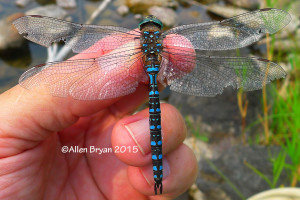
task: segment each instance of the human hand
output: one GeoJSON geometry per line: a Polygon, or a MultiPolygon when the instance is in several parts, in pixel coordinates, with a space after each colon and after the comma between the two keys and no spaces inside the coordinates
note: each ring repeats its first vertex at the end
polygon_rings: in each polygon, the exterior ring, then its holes
{"type": "MultiPolygon", "coordinates": [[[[133,94],[119,98],[95,101],[81,101],[70,98],[60,98],[41,94],[34,91],[28,91],[19,86],[13,88],[0,95],[0,116],[1,120],[0,129],[0,177],[0,199],[145,199],[154,194],[153,187],[154,183],[151,160],[148,109],[143,110],[134,115],[130,115],[147,97],[147,87],[141,84],[133,94]],[[89,147],[104,148],[114,148],[123,146],[127,147],[140,146],[137,153],[128,152],[115,154],[109,153],[98,154],[89,152],[89,147]],[[63,146],[71,147],[88,148],[88,153],[65,153],[61,151],[63,146]]],[[[172,199],[182,193],[194,182],[197,171],[197,166],[195,158],[191,150],[182,143],[186,133],[184,121],[178,111],[173,107],[167,104],[161,104],[164,164],[163,195],[149,197],[152,199],[172,199]]],[[[87,54],[79,54],[74,58],[81,59],[91,56],[87,54]]]]}

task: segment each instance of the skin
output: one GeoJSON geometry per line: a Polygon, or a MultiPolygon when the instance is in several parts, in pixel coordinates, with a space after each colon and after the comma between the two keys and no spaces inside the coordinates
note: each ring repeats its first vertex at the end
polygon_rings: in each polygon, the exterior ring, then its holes
{"type": "MultiPolygon", "coordinates": [[[[132,114],[148,97],[148,89],[146,84],[141,83],[135,92],[129,95],[113,99],[93,101],[83,101],[75,100],[70,97],[62,98],[46,95],[34,90],[28,91],[18,85],[0,95],[0,199],[88,199],[129,199],[173,199],[189,188],[195,180],[197,172],[197,164],[194,154],[187,146],[182,143],[186,135],[186,128],[182,117],[176,108],[168,104],[161,104],[164,164],[163,195],[154,196],[153,186],[154,182],[153,178],[148,118],[148,109],[144,109],[136,114],[132,114]],[[138,151],[134,153],[128,150],[123,153],[62,153],[62,147],[69,146],[107,148],[111,147],[115,149],[122,146],[129,147],[138,146],[138,151]]],[[[99,51],[95,54],[79,54],[70,59],[81,59],[101,56],[104,53],[99,51]]]]}

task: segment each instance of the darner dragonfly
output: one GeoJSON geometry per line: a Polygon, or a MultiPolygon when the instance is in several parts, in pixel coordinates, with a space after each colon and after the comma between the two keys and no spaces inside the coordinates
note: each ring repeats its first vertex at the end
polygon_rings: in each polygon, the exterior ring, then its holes
{"type": "Polygon", "coordinates": [[[34,15],[21,17],[12,23],[25,38],[41,45],[48,47],[54,42],[64,41],[75,53],[92,53],[100,51],[104,52],[103,56],[96,58],[47,63],[33,67],[24,73],[19,80],[20,85],[28,89],[34,89],[42,86],[48,89],[49,93],[55,96],[62,97],[70,96],[80,100],[96,100],[113,98],[130,94],[134,92],[139,83],[149,83],[149,114],[150,136],[154,178],[155,182],[154,187],[155,195],[158,189],[162,194],[162,178],[163,180],[161,121],[159,95],[157,84],[170,85],[171,90],[186,94],[200,96],[213,96],[222,93],[224,87],[242,88],[246,91],[260,89],[272,80],[285,77],[286,73],[280,66],[268,60],[254,57],[222,57],[202,55],[200,50],[206,50],[210,51],[234,49],[244,47],[257,41],[267,33],[273,34],[288,24],[291,18],[287,12],[277,9],[271,9],[267,8],[247,13],[231,18],[216,22],[192,24],[176,27],[165,32],[162,31],[163,23],[154,16],[145,17],[139,24],[139,30],[130,30],[122,27],[87,25],[73,23],[53,18],[34,15]]]}

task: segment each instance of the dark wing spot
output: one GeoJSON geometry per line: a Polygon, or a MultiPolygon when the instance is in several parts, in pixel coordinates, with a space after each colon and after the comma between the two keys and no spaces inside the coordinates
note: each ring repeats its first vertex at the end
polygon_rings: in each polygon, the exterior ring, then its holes
{"type": "Polygon", "coordinates": [[[271,62],[269,60],[261,58],[258,58],[257,60],[265,62],[271,62]]]}
{"type": "Polygon", "coordinates": [[[42,18],[43,18],[43,16],[37,15],[30,15],[31,17],[42,18]]]}
{"type": "Polygon", "coordinates": [[[28,36],[28,33],[22,33],[21,36],[26,37],[28,36]]]}
{"type": "Polygon", "coordinates": [[[37,68],[43,67],[47,64],[40,64],[38,65],[34,66],[37,68]]]}
{"type": "Polygon", "coordinates": [[[270,8],[263,8],[265,9],[260,9],[260,11],[268,11],[272,9],[270,8]]]}

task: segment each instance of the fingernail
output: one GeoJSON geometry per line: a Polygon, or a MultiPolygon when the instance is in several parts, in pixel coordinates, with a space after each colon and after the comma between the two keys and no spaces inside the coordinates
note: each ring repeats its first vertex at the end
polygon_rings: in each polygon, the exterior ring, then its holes
{"type": "MultiPolygon", "coordinates": [[[[148,183],[149,185],[153,185],[154,181],[153,174],[153,167],[152,165],[150,166],[149,164],[149,166],[141,168],[141,171],[144,177],[148,183]]],[[[169,176],[170,174],[170,167],[167,159],[163,158],[163,179],[169,176]]]]}
{"type": "MultiPolygon", "coordinates": [[[[140,120],[129,124],[124,125],[124,126],[127,130],[132,138],[135,142],[139,149],[142,154],[145,155],[145,150],[143,147],[147,144],[147,140],[149,140],[149,123],[149,119],[147,118],[145,118],[140,120]]],[[[149,144],[149,141],[148,142],[149,144]]]]}

